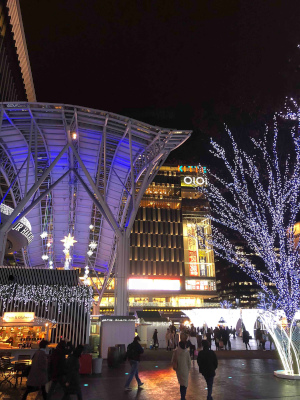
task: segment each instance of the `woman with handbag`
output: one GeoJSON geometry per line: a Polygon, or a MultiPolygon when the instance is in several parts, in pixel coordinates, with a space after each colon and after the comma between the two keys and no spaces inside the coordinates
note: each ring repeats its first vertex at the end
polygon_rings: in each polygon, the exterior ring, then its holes
{"type": "Polygon", "coordinates": [[[47,372],[48,365],[48,361],[46,351],[47,346],[49,342],[43,339],[39,344],[39,349],[34,355],[32,359],[32,364],[29,373],[27,381],[27,387],[25,392],[21,400],[26,400],[29,393],[37,391],[41,389],[43,398],[45,400],[48,398],[46,393],[45,386],[48,381],[48,370],[47,372]]]}
{"type": "MultiPolygon", "coordinates": [[[[173,368],[176,372],[177,377],[180,387],[181,400],[185,400],[186,393],[188,385],[189,372],[191,367],[191,359],[189,354],[189,350],[186,345],[186,336],[185,340],[181,340],[177,349],[173,351],[173,355],[172,362],[173,368]]],[[[182,339],[182,334],[181,337],[182,339]]]]}

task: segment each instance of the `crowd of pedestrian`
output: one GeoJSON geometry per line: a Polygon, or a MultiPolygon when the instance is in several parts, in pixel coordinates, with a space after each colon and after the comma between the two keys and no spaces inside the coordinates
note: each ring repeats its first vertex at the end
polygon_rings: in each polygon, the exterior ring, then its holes
{"type": "Polygon", "coordinates": [[[43,399],[51,400],[55,392],[60,388],[62,395],[62,400],[70,400],[70,395],[76,395],[78,400],[82,400],[79,370],[80,370],[79,358],[83,351],[84,347],[80,345],[74,348],[71,343],[61,340],[53,350],[48,355],[47,348],[49,342],[45,340],[41,340],[39,344],[39,350],[36,351],[32,358],[31,366],[29,368],[26,389],[22,397],[22,400],[26,400],[29,393],[41,391],[43,399]],[[46,385],[48,385],[48,394],[46,390],[46,385]]]}
{"type": "MultiPolygon", "coordinates": [[[[214,328],[195,328],[193,325],[189,328],[182,326],[179,332],[174,325],[170,325],[165,334],[166,347],[167,351],[173,351],[172,365],[176,373],[180,389],[181,400],[185,400],[192,360],[197,360],[199,371],[203,376],[207,385],[208,400],[212,400],[213,381],[218,364],[216,353],[211,349],[214,341],[216,351],[223,349],[231,351],[231,338],[236,339],[236,329],[221,325],[214,328]]],[[[43,339],[39,344],[39,350],[34,354],[28,376],[26,390],[21,400],[26,400],[29,393],[37,391],[41,391],[44,400],[51,400],[58,388],[62,394],[62,400],[69,400],[71,395],[76,395],[78,400],[82,400],[79,371],[80,367],[79,359],[83,351],[83,346],[73,347],[70,342],[61,340],[48,356],[46,349],[49,343],[43,339]],[[45,386],[48,385],[48,394],[45,386]]],[[[126,355],[131,367],[130,372],[125,384],[125,391],[132,390],[130,385],[134,377],[139,388],[144,385],[139,376],[139,368],[140,358],[144,351],[140,343],[140,338],[136,332],[133,342],[128,345],[126,355]]],[[[257,327],[255,337],[259,349],[266,350],[265,345],[269,339],[271,351],[273,343],[272,338],[263,330],[257,327]]],[[[242,339],[247,350],[251,348],[249,343],[250,334],[243,326],[242,339]]],[[[153,349],[158,349],[159,345],[158,331],[155,329],[152,337],[153,349]]]]}
{"type": "MultiPolygon", "coordinates": [[[[231,327],[219,325],[213,329],[205,327],[200,328],[196,328],[192,325],[188,328],[181,326],[179,332],[174,325],[170,325],[165,334],[166,351],[173,351],[172,362],[173,369],[175,370],[179,385],[181,400],[185,400],[192,360],[197,360],[199,371],[203,376],[206,382],[207,388],[207,400],[212,400],[213,383],[218,363],[216,352],[212,350],[212,344],[215,343],[215,350],[231,350],[231,339],[236,339],[236,329],[231,327]]],[[[139,387],[143,385],[138,376],[138,365],[140,361],[140,355],[144,352],[138,341],[140,340],[138,336],[134,340],[134,344],[136,351],[136,355],[130,355],[129,346],[127,352],[131,367],[131,371],[125,385],[125,390],[132,390],[129,386],[134,376],[135,376],[139,387]]],[[[271,337],[264,331],[258,328],[256,331],[256,338],[258,347],[265,351],[265,343],[269,338],[271,350],[273,343],[271,337]]],[[[251,349],[249,343],[251,336],[244,326],[239,336],[241,336],[247,350],[251,349]]],[[[152,339],[153,349],[158,348],[159,344],[159,339],[157,329],[155,329],[152,339]]]]}

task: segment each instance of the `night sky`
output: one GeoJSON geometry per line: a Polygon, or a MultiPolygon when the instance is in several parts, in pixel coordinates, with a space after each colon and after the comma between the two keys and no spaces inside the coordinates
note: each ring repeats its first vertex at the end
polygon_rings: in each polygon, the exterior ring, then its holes
{"type": "Polygon", "coordinates": [[[300,40],[300,0],[193,0],[137,0],[87,0],[20,0],[25,32],[35,87],[38,101],[80,105],[114,112],[164,127],[194,130],[193,137],[170,157],[170,161],[195,162],[206,162],[208,141],[211,136],[222,140],[224,122],[241,138],[250,133],[260,131],[275,111],[282,109],[286,95],[297,97],[299,92],[300,40]]]}

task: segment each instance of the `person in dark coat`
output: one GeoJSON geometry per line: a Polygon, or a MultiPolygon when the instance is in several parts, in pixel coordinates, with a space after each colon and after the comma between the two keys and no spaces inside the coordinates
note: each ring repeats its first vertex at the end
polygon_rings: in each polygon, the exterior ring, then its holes
{"type": "Polygon", "coordinates": [[[156,328],[153,334],[153,348],[156,349],[159,347],[158,340],[158,333],[156,328]]]}
{"type": "Polygon", "coordinates": [[[223,341],[225,350],[227,350],[227,346],[229,338],[229,333],[227,327],[226,329],[222,329],[222,337],[221,337],[223,341]]]}
{"type": "Polygon", "coordinates": [[[65,390],[65,394],[62,400],[69,400],[71,395],[77,394],[77,400],[82,400],[82,395],[80,383],[80,376],[79,372],[80,368],[80,364],[79,359],[82,353],[84,348],[82,345],[78,345],[75,349],[72,354],[68,356],[66,367],[67,372],[66,377],[65,390]]]}
{"type": "Polygon", "coordinates": [[[32,363],[30,371],[28,376],[27,383],[27,387],[25,392],[21,400],[26,400],[28,394],[32,392],[39,391],[41,387],[43,399],[46,400],[47,396],[45,386],[48,381],[48,361],[46,352],[46,348],[49,342],[43,339],[39,344],[39,350],[35,352],[35,353],[32,359],[32,363]]]}
{"type": "Polygon", "coordinates": [[[208,344],[209,342],[209,348],[211,349],[212,334],[212,330],[210,329],[208,329],[207,332],[206,336],[207,338],[208,344]]]}
{"type": "Polygon", "coordinates": [[[139,336],[136,336],[131,344],[128,345],[127,350],[127,357],[129,361],[131,368],[128,378],[125,384],[125,391],[129,391],[132,390],[129,386],[134,376],[136,378],[138,385],[139,389],[143,384],[140,379],[138,373],[138,369],[140,360],[140,356],[144,351],[139,342],[140,340],[139,336]]]}
{"type": "Polygon", "coordinates": [[[214,330],[214,337],[216,348],[216,350],[219,350],[219,342],[221,338],[221,333],[219,328],[217,326],[214,330]]]}
{"type": "Polygon", "coordinates": [[[65,391],[66,374],[67,370],[66,369],[66,356],[67,352],[66,343],[64,340],[61,340],[53,351],[50,358],[50,366],[49,368],[50,372],[49,376],[52,383],[48,393],[48,400],[50,400],[58,385],[62,387],[65,391]]]}
{"type": "Polygon", "coordinates": [[[215,371],[218,366],[218,362],[216,354],[214,351],[209,349],[209,344],[206,340],[202,340],[203,350],[198,353],[197,362],[199,367],[199,371],[204,377],[206,381],[208,391],[207,396],[207,400],[212,400],[212,393],[213,383],[215,375],[215,371]]]}
{"type": "Polygon", "coordinates": [[[247,351],[248,349],[248,345],[250,350],[251,350],[251,348],[249,342],[250,336],[248,331],[246,330],[244,330],[243,333],[243,343],[245,343],[246,349],[247,351]]]}

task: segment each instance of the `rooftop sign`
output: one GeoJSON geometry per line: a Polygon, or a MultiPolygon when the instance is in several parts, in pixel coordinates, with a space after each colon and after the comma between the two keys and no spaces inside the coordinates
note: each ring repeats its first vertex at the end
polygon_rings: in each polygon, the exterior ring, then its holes
{"type": "Polygon", "coordinates": [[[178,165],[178,172],[188,172],[203,173],[207,173],[207,171],[206,167],[196,166],[192,166],[178,165]]]}
{"type": "Polygon", "coordinates": [[[206,176],[205,178],[201,176],[196,177],[194,176],[183,176],[185,177],[181,177],[181,186],[189,186],[196,187],[203,186],[207,185],[207,180],[206,176]]]}

